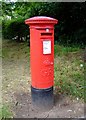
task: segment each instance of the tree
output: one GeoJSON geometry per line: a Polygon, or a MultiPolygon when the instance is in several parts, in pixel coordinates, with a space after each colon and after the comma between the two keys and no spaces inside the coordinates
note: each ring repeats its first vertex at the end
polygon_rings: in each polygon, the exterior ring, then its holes
{"type": "MultiPolygon", "coordinates": [[[[68,3],[60,2],[14,2],[10,3],[3,3],[2,7],[3,9],[3,17],[6,21],[6,18],[4,17],[8,16],[11,17],[11,21],[16,21],[15,25],[17,25],[17,21],[18,23],[18,25],[21,26],[21,21],[34,16],[47,16],[52,17],[58,19],[59,23],[59,24],[55,26],[55,39],[57,39],[59,43],[64,44],[78,44],[86,44],[85,40],[86,36],[85,34],[86,26],[86,17],[85,13],[86,9],[86,3],[74,3],[66,2],[68,3]],[[20,18],[21,20],[19,20],[20,18]],[[19,23],[20,21],[20,25],[19,23]]],[[[21,32],[20,28],[17,28],[20,34],[21,32]]],[[[15,27],[12,28],[15,29],[15,27]]]]}

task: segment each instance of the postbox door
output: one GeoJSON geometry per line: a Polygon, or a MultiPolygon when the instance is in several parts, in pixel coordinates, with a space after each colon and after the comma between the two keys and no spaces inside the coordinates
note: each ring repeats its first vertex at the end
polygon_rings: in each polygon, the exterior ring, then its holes
{"type": "Polygon", "coordinates": [[[46,30],[43,30],[31,29],[31,36],[30,41],[31,39],[30,43],[31,41],[30,48],[31,53],[30,51],[31,59],[31,73],[32,79],[31,83],[32,81],[32,86],[39,89],[41,88],[45,89],[43,88],[48,88],[52,86],[53,86],[54,80],[54,37],[53,39],[54,34],[53,29],[51,30],[50,31],[48,34],[44,34],[46,33],[46,30]]]}
{"type": "Polygon", "coordinates": [[[38,86],[41,86],[43,88],[48,88],[53,86],[54,82],[54,36],[53,38],[54,34],[54,30],[52,28],[50,31],[46,32],[46,30],[43,30],[40,32],[41,34],[40,38],[41,36],[41,57],[40,72],[40,78],[41,80],[39,82],[40,85],[38,86]]]}

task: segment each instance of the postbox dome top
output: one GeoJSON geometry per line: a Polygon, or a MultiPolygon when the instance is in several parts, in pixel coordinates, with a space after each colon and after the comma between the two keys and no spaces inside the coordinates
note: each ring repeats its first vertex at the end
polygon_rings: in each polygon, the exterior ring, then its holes
{"type": "Polygon", "coordinates": [[[41,24],[39,23],[48,23],[57,24],[58,22],[58,20],[50,17],[42,16],[36,16],[25,20],[25,24],[30,24],[37,23],[41,24]]]}

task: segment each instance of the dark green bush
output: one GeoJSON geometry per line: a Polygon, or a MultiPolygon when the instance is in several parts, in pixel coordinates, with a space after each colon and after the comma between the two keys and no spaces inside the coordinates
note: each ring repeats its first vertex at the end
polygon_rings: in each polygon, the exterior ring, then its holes
{"type": "Polygon", "coordinates": [[[27,40],[27,36],[29,35],[29,29],[27,25],[25,25],[24,20],[25,19],[14,19],[12,20],[2,21],[2,34],[3,38],[8,39],[15,39],[19,41],[20,41],[24,40],[22,39],[27,40]]]}

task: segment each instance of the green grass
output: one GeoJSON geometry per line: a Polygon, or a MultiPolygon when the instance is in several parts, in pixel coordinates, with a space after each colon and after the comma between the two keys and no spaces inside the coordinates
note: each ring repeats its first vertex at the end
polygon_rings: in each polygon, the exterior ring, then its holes
{"type": "Polygon", "coordinates": [[[2,45],[2,58],[5,59],[17,59],[17,60],[21,58],[21,59],[27,57],[29,57],[30,51],[29,53],[30,50],[27,44],[28,43],[22,42],[24,43],[18,43],[15,41],[7,40],[3,40],[2,45]],[[28,56],[25,56],[26,55],[28,56]]]}
{"type": "Polygon", "coordinates": [[[3,105],[0,111],[0,119],[4,118],[2,119],[8,118],[12,118],[12,116],[13,116],[11,111],[8,105],[3,105]]]}
{"type": "Polygon", "coordinates": [[[71,52],[75,52],[80,50],[81,49],[77,46],[71,47],[65,47],[62,45],[63,46],[56,44],[58,45],[53,45],[55,46],[54,49],[55,57],[58,53],[59,56],[66,55],[67,55],[67,53],[71,52]]]}
{"type": "Polygon", "coordinates": [[[83,52],[83,50],[78,47],[74,48],[76,47],[67,47],[56,45],[55,46],[55,68],[54,66],[55,70],[54,69],[55,73],[55,84],[57,92],[57,93],[62,94],[64,93],[65,94],[76,97],[83,99],[84,99],[84,86],[85,88],[84,84],[84,62],[82,58],[83,52]],[[81,66],[82,64],[83,66],[81,66]]]}

